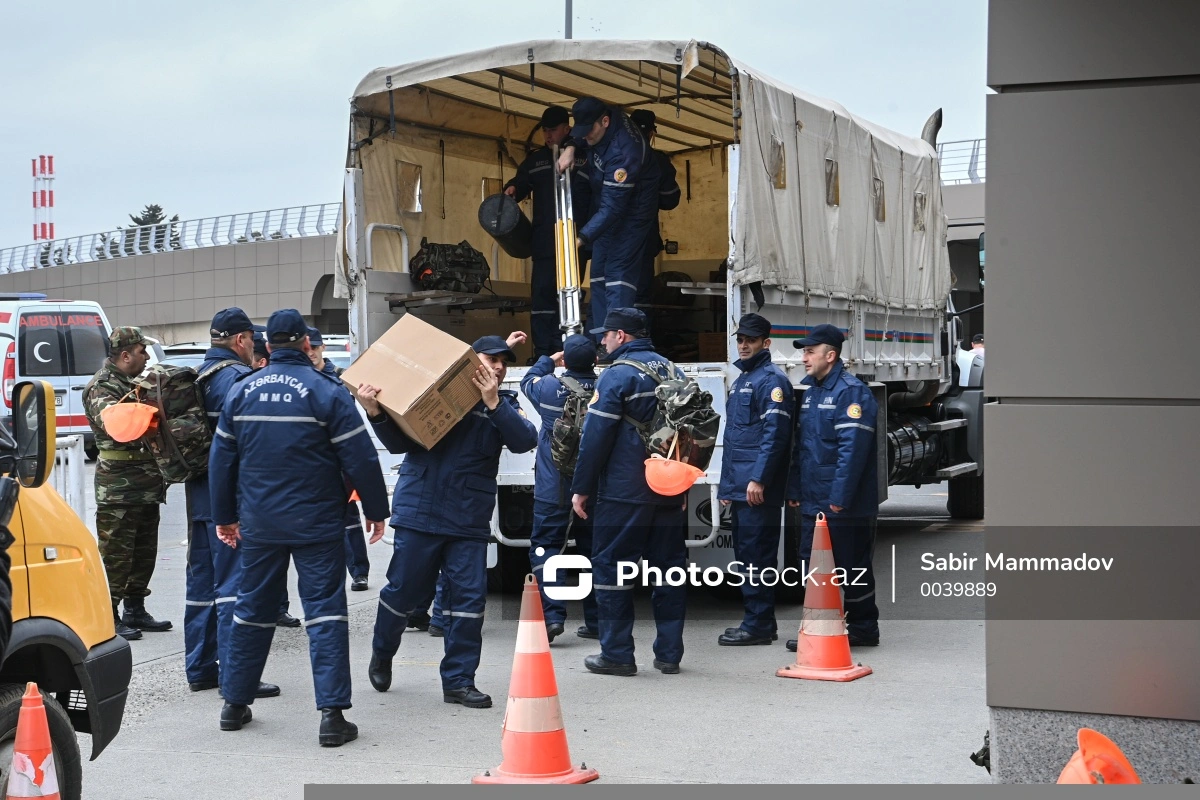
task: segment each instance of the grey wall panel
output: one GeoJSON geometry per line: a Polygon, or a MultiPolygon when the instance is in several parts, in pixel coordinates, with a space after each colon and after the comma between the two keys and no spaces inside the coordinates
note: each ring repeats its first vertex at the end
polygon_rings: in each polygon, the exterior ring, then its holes
{"type": "Polygon", "coordinates": [[[1200,247],[1197,243],[1196,213],[1200,196],[1200,161],[1195,150],[1200,121],[1200,84],[1003,94],[988,97],[988,244],[986,330],[990,355],[986,377],[989,396],[1200,399],[1200,370],[1183,355],[1195,349],[1197,305],[1200,301],[1200,247]]]}
{"type": "Polygon", "coordinates": [[[1200,28],[1200,4],[1192,0],[1157,0],[1139,3],[1126,0],[989,0],[987,85],[998,89],[1006,85],[1173,76],[1200,74],[1200,49],[1196,45],[1196,33],[1200,28]]]}
{"type": "MultiPolygon", "coordinates": [[[[1200,524],[1200,406],[1054,405],[1056,406],[1001,404],[988,404],[984,414],[988,461],[985,473],[986,512],[988,525],[1107,525],[1184,526],[1200,524]]],[[[996,347],[989,331],[988,350],[996,347]]]]}

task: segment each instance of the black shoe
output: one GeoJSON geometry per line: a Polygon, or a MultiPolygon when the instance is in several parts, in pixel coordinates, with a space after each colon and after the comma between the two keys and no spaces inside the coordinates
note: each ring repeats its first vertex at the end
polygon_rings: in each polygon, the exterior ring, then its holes
{"type": "Polygon", "coordinates": [[[116,634],[127,640],[137,640],[141,639],[143,635],[141,631],[125,624],[119,617],[114,620],[116,634]]]}
{"type": "Polygon", "coordinates": [[[219,687],[219,681],[215,679],[208,680],[193,682],[189,683],[189,688],[192,692],[196,692],[214,689],[219,687]]]}
{"type": "Polygon", "coordinates": [[[164,620],[156,620],[146,611],[141,601],[131,601],[127,599],[125,603],[125,610],[121,620],[127,627],[149,632],[164,632],[172,629],[172,622],[164,620]]]}
{"type": "Polygon", "coordinates": [[[793,652],[797,652],[797,646],[798,640],[794,639],[786,641],[785,645],[787,650],[793,652]]]}
{"type": "Polygon", "coordinates": [[[563,623],[548,623],[546,626],[548,641],[553,642],[555,638],[563,634],[565,630],[565,627],[563,623]]]}
{"type": "Polygon", "coordinates": [[[763,645],[771,645],[772,639],[767,636],[758,636],[751,633],[740,628],[736,628],[732,633],[728,631],[718,637],[718,644],[722,646],[740,646],[763,645]]]}
{"type": "Polygon", "coordinates": [[[356,739],[358,735],[358,730],[356,725],[344,719],[342,709],[321,709],[322,717],[319,729],[319,744],[324,747],[336,747],[356,739]]]}
{"type": "Polygon", "coordinates": [[[371,684],[378,692],[386,692],[390,687],[392,676],[392,664],[391,659],[385,659],[373,653],[368,668],[368,676],[371,684]]]}
{"type": "MultiPolygon", "coordinates": [[[[260,681],[255,691],[255,698],[259,699],[279,696],[281,693],[280,686],[260,681]]],[[[218,692],[222,698],[224,698],[223,691],[218,692]]],[[[194,687],[192,691],[197,691],[194,687]]]]}
{"type": "Polygon", "coordinates": [[[220,729],[224,731],[233,731],[240,730],[242,726],[252,720],[252,713],[250,707],[246,705],[233,704],[228,702],[224,704],[220,717],[220,729]]]}
{"type": "Polygon", "coordinates": [[[481,692],[472,685],[458,689],[450,690],[444,690],[444,703],[457,703],[469,708],[485,709],[492,707],[492,698],[488,695],[481,692]]]}
{"type": "Polygon", "coordinates": [[[591,672],[598,674],[603,674],[621,676],[631,676],[637,673],[636,663],[628,664],[623,664],[609,660],[602,654],[587,656],[584,660],[585,667],[591,672]]]}
{"type": "Polygon", "coordinates": [[[678,663],[665,662],[655,659],[653,663],[654,668],[665,674],[678,674],[680,671],[680,667],[678,663]]]}
{"type": "MultiPolygon", "coordinates": [[[[740,630],[740,627],[731,627],[725,629],[724,633],[731,635],[740,630]]],[[[777,633],[773,633],[771,636],[771,641],[777,641],[779,637],[777,633]]]]}
{"type": "Polygon", "coordinates": [[[581,638],[599,640],[599,632],[588,629],[586,625],[584,625],[577,628],[576,635],[581,638]]]}
{"type": "Polygon", "coordinates": [[[849,633],[848,636],[849,645],[852,647],[873,647],[878,646],[880,640],[877,634],[873,637],[865,637],[859,636],[853,633],[849,633]]]}
{"type": "Polygon", "coordinates": [[[287,612],[281,612],[277,620],[277,625],[281,627],[294,628],[301,626],[301,621],[287,612]]]}
{"type": "Polygon", "coordinates": [[[429,615],[424,612],[416,612],[408,615],[406,627],[422,631],[428,631],[429,629],[431,620],[429,615]]]}
{"type": "Polygon", "coordinates": [[[367,577],[363,576],[352,578],[351,591],[366,591],[368,588],[368,582],[367,577]]]}
{"type": "Polygon", "coordinates": [[[427,628],[429,634],[434,637],[444,637],[444,630],[442,627],[431,624],[427,628]]]}

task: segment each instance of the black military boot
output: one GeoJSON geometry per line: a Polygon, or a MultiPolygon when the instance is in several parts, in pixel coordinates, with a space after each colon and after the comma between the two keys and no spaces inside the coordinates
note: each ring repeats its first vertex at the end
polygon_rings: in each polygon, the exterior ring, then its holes
{"type": "Polygon", "coordinates": [[[223,731],[233,731],[240,730],[243,725],[251,721],[253,716],[250,707],[247,705],[235,704],[226,702],[222,709],[220,717],[220,729],[223,731]]]}
{"type": "Polygon", "coordinates": [[[386,659],[374,653],[373,653],[370,660],[368,670],[368,675],[370,683],[377,691],[386,692],[390,687],[392,676],[392,664],[391,659],[386,659]]]}
{"type": "Polygon", "coordinates": [[[115,604],[113,607],[114,625],[116,634],[128,640],[137,640],[142,638],[142,632],[138,629],[127,626],[123,621],[118,612],[118,608],[115,604]]]}
{"type": "Polygon", "coordinates": [[[340,746],[347,742],[355,740],[358,734],[358,730],[356,725],[344,719],[342,709],[321,709],[322,717],[319,729],[319,742],[321,746],[330,747],[340,746]]]}
{"type": "Polygon", "coordinates": [[[170,621],[154,619],[145,609],[143,599],[126,598],[124,602],[125,609],[122,621],[127,627],[149,632],[164,632],[172,629],[172,625],[170,621]]]}

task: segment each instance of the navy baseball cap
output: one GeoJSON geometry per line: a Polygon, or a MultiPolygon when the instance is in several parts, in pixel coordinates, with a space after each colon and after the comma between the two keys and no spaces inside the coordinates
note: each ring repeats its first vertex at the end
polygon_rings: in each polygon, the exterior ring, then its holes
{"type": "Polygon", "coordinates": [[[644,133],[648,133],[656,129],[656,116],[654,112],[647,109],[636,109],[630,113],[630,120],[644,133]]]}
{"type": "Polygon", "coordinates": [[[273,344],[283,344],[295,342],[308,335],[308,328],[301,313],[295,309],[290,308],[275,311],[269,317],[266,328],[267,340],[273,344]]]}
{"type": "Polygon", "coordinates": [[[261,326],[257,326],[252,323],[248,316],[241,308],[232,307],[218,311],[213,317],[210,328],[210,337],[216,339],[230,337],[243,332],[266,329],[261,326]]]}
{"type": "Polygon", "coordinates": [[[972,338],[972,343],[984,343],[984,336],[981,332],[980,334],[975,334],[972,338]]]}
{"type": "Polygon", "coordinates": [[[831,346],[840,351],[844,342],[844,335],[836,326],[829,324],[820,324],[812,328],[808,336],[793,341],[794,347],[798,349],[803,347],[824,344],[831,346]]]}
{"type": "Polygon", "coordinates": [[[509,347],[505,338],[497,335],[482,336],[474,342],[472,346],[474,351],[479,354],[496,355],[504,355],[506,361],[515,362],[516,358],[515,354],[509,347]]]}
{"type": "Polygon", "coordinates": [[[612,115],[609,106],[595,97],[583,97],[576,101],[572,109],[572,115],[574,119],[574,125],[571,130],[570,134],[572,138],[581,141],[591,130],[596,121],[607,115],[612,115]]]}
{"type": "Polygon", "coordinates": [[[647,319],[644,313],[634,308],[617,308],[609,310],[602,326],[597,328],[591,329],[590,334],[600,334],[610,331],[621,330],[631,334],[635,334],[646,330],[648,325],[647,319]]]}
{"type": "Polygon", "coordinates": [[[323,341],[321,333],[316,327],[308,327],[307,331],[310,342],[310,345],[314,347],[323,346],[323,341]]]}
{"type": "Polygon", "coordinates": [[[564,342],[564,353],[563,360],[568,369],[575,371],[588,371],[594,367],[596,359],[596,343],[590,338],[580,334],[568,336],[564,342]]]}
{"type": "Polygon", "coordinates": [[[564,107],[555,105],[547,107],[541,116],[540,127],[545,128],[554,128],[564,124],[568,124],[570,120],[568,110],[564,107]]]}
{"type": "Polygon", "coordinates": [[[755,313],[747,313],[740,318],[738,327],[734,334],[735,336],[740,335],[756,338],[765,337],[769,337],[771,330],[771,326],[770,322],[760,315],[755,313]]]}
{"type": "Polygon", "coordinates": [[[253,350],[255,355],[259,357],[265,357],[269,358],[269,352],[267,349],[267,341],[264,333],[259,332],[255,332],[253,339],[253,350]]]}

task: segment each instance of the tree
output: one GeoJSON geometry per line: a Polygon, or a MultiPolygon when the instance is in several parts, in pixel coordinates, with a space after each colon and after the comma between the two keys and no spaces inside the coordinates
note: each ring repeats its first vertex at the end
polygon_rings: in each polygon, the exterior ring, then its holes
{"type": "MultiPolygon", "coordinates": [[[[147,204],[138,215],[128,215],[134,227],[141,228],[138,232],[135,242],[126,236],[127,252],[132,246],[138,252],[163,251],[167,249],[180,249],[178,228],[175,223],[179,223],[179,214],[174,215],[168,220],[162,207],[157,204],[147,204]]],[[[126,255],[134,255],[132,251],[126,255]]]]}

